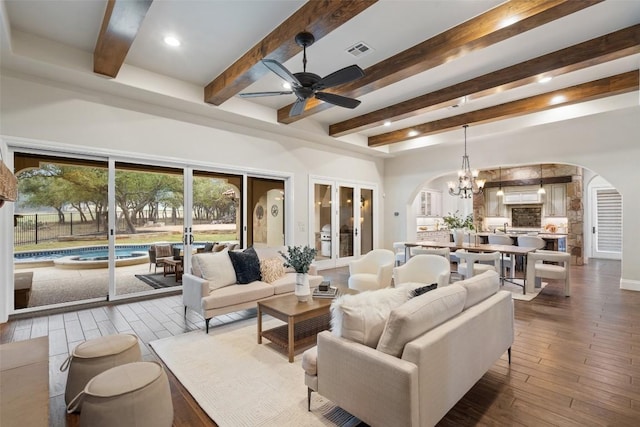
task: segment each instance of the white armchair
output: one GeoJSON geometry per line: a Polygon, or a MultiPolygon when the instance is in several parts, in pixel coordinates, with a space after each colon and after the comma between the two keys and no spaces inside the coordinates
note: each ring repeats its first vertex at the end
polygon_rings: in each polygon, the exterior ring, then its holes
{"type": "Polygon", "coordinates": [[[457,250],[455,253],[460,260],[458,267],[458,273],[465,279],[471,278],[475,275],[492,270],[500,273],[500,252],[480,253],[468,252],[465,250],[457,250]],[[489,262],[486,264],[483,262],[489,262]]]}
{"type": "Polygon", "coordinates": [[[448,286],[450,279],[450,264],[445,257],[439,255],[429,254],[421,254],[410,258],[408,262],[402,266],[394,268],[394,283],[395,287],[399,287],[406,283],[420,283],[427,285],[437,283],[439,287],[448,286]]]}
{"type": "Polygon", "coordinates": [[[395,255],[393,251],[386,249],[374,249],[361,258],[349,263],[349,268],[350,276],[348,280],[348,284],[349,288],[361,291],[371,290],[389,287],[391,283],[395,259],[395,255]]]}
{"type": "Polygon", "coordinates": [[[451,262],[450,252],[450,248],[447,247],[443,248],[437,248],[421,247],[417,247],[411,248],[411,256],[423,254],[438,255],[444,257],[449,262],[451,262]]]}
{"type": "Polygon", "coordinates": [[[564,252],[549,251],[543,250],[529,253],[527,260],[527,269],[526,292],[533,292],[534,288],[534,284],[539,285],[541,278],[556,279],[564,280],[564,288],[565,296],[570,296],[570,266],[571,254],[564,252]],[[559,263],[560,265],[549,263],[559,263]]]}

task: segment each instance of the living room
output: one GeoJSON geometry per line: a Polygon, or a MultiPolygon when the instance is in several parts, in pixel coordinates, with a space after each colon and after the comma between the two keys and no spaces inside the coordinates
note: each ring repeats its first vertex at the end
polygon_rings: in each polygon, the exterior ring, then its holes
{"type": "MultiPolygon", "coordinates": [[[[461,126],[428,137],[426,141],[409,140],[381,148],[368,148],[366,137],[356,134],[339,139],[328,136],[324,125],[308,119],[288,126],[276,122],[274,108],[233,97],[218,108],[202,102],[202,87],[127,64],[115,80],[96,76],[92,69],[93,46],[85,50],[14,27],[10,37],[11,16],[4,1],[2,5],[2,74],[1,78],[2,161],[12,166],[12,154],[17,151],[76,156],[81,158],[144,163],[169,167],[191,168],[286,179],[286,243],[303,245],[313,241],[311,181],[353,184],[375,189],[374,248],[391,248],[394,241],[417,241],[413,207],[414,198],[427,182],[454,175],[463,152],[463,135],[461,126]],[[168,97],[157,90],[156,81],[165,92],[174,91],[168,97]]],[[[575,269],[576,285],[585,289],[585,304],[591,307],[594,282],[606,282],[614,288],[601,291],[614,301],[636,301],[635,291],[640,290],[640,247],[634,243],[640,234],[640,224],[633,220],[640,209],[640,197],[634,189],[638,174],[633,159],[640,158],[640,108],[637,90],[517,117],[469,126],[469,154],[473,168],[485,170],[501,167],[556,163],[579,166],[605,178],[623,197],[623,225],[622,260],[613,267],[588,259],[584,270],[575,269]]],[[[590,7],[600,9],[589,14],[599,25],[577,36],[553,27],[562,48],[639,23],[637,2],[629,1],[610,19],[597,19],[598,14],[617,9],[605,2],[590,7]]],[[[548,321],[535,318],[553,312],[552,319],[570,323],[571,315],[559,313],[558,305],[569,313],[581,293],[577,292],[567,302],[554,292],[546,296],[547,305],[526,306],[516,320],[529,341],[535,341],[536,331],[523,328],[548,321]]],[[[2,302],[0,320],[6,322],[12,314],[13,250],[11,239],[4,239],[0,249],[2,302]]],[[[619,307],[624,317],[610,311],[609,332],[629,347],[621,357],[634,358],[636,331],[632,312],[619,307]]],[[[12,340],[37,336],[41,320],[35,315],[11,327],[12,340]]],[[[14,224],[10,201],[0,211],[0,225],[4,237],[10,235],[14,224]]],[[[60,341],[67,344],[90,338],[100,328],[88,328],[89,334],[70,334],[60,341]]],[[[457,18],[462,22],[500,2],[479,2],[478,11],[469,11],[457,18]]],[[[310,71],[319,66],[314,47],[321,48],[320,41],[308,51],[310,71]]],[[[637,389],[624,392],[630,408],[637,408],[637,389]]],[[[48,317],[51,342],[58,342],[61,328],[52,328],[48,317]]],[[[192,317],[188,328],[204,329],[203,319],[192,317]]],[[[631,385],[638,378],[634,366],[625,371],[631,385]]],[[[325,74],[341,67],[328,56],[325,74]]],[[[279,12],[281,20],[302,3],[298,2],[279,12]]],[[[395,48],[397,53],[419,41],[407,40],[395,48]]],[[[630,60],[638,73],[637,37],[636,49],[630,60]]],[[[172,299],[160,306],[180,307],[180,302],[172,299]]],[[[299,56],[286,65],[300,69],[299,56]]],[[[333,260],[326,268],[346,268],[333,260]]],[[[266,91],[276,80],[262,82],[266,91]]],[[[541,47],[541,54],[558,48],[541,47]]],[[[95,25],[100,26],[105,4],[95,25]]],[[[594,312],[587,322],[598,322],[594,312]]],[[[348,56],[345,66],[357,60],[348,56]]],[[[537,45],[529,38],[527,48],[537,45]]],[[[579,329],[562,332],[582,334],[579,329]]],[[[237,49],[236,57],[246,51],[237,49]]]]}

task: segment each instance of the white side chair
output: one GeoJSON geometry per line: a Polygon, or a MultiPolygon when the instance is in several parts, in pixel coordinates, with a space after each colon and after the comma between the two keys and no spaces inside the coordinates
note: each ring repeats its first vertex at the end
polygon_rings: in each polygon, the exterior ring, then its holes
{"type": "Polygon", "coordinates": [[[448,285],[450,280],[450,264],[443,256],[430,254],[421,254],[412,257],[402,266],[394,268],[393,272],[394,278],[394,286],[399,287],[408,283],[424,285],[429,285],[436,283],[441,287],[448,285]]]}
{"type": "Polygon", "coordinates": [[[451,254],[449,248],[433,248],[419,247],[411,248],[411,254],[412,256],[424,254],[433,255],[438,255],[444,257],[450,264],[451,260],[451,254]]]}
{"type": "Polygon", "coordinates": [[[393,245],[394,250],[395,254],[395,265],[398,266],[403,265],[406,261],[406,249],[405,242],[394,242],[393,245]]]}
{"type": "MultiPolygon", "coordinates": [[[[515,259],[510,255],[505,254],[502,258],[502,266],[505,271],[501,274],[505,277],[507,277],[506,273],[506,269],[509,268],[509,276],[512,280],[515,275],[515,265],[516,267],[515,259]]],[[[506,245],[513,245],[514,243],[511,237],[503,234],[488,234],[488,240],[489,244],[506,245]]]]}
{"type": "Polygon", "coordinates": [[[537,236],[529,236],[523,235],[525,236],[518,236],[518,246],[527,247],[534,247],[537,249],[542,249],[546,246],[546,242],[541,238],[537,236]]]}
{"type": "Polygon", "coordinates": [[[526,292],[534,292],[534,286],[539,286],[542,278],[564,280],[564,290],[565,296],[570,297],[570,266],[571,254],[564,252],[549,251],[543,250],[529,253],[527,261],[527,269],[526,292]],[[552,262],[557,264],[549,264],[552,262]]]}
{"type": "Polygon", "coordinates": [[[349,263],[349,268],[350,276],[348,280],[348,288],[355,289],[361,291],[372,290],[389,287],[391,283],[395,259],[395,255],[393,251],[386,249],[374,249],[361,258],[349,263]]]}
{"type": "Polygon", "coordinates": [[[471,278],[475,275],[488,271],[494,270],[492,271],[500,272],[500,252],[479,253],[469,252],[461,249],[454,252],[460,260],[458,267],[458,273],[465,279],[471,278]],[[486,264],[482,262],[488,262],[486,264]]]}

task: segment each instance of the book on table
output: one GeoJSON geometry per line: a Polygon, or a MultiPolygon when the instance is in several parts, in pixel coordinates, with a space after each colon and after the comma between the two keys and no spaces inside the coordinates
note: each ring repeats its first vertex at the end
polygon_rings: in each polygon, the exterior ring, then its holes
{"type": "Polygon", "coordinates": [[[324,291],[319,289],[319,288],[314,289],[312,296],[314,298],[333,298],[337,296],[337,291],[338,291],[336,287],[328,287],[328,289],[324,291]]]}

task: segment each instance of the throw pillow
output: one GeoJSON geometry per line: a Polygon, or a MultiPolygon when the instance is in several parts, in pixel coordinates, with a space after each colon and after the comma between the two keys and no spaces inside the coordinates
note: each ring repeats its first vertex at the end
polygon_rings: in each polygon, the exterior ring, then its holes
{"type": "Polygon", "coordinates": [[[203,253],[194,255],[192,259],[192,270],[195,276],[198,270],[202,278],[208,281],[210,290],[216,289],[231,285],[236,283],[236,276],[234,268],[226,251],[218,253],[203,253]]]}
{"type": "Polygon", "coordinates": [[[414,298],[395,308],[391,312],[377,346],[377,350],[399,358],[404,350],[404,345],[462,312],[466,298],[467,292],[465,287],[454,284],[434,290],[419,298],[414,298]]]}
{"type": "Polygon", "coordinates": [[[409,296],[409,298],[411,298],[424,294],[437,288],[437,283],[433,283],[433,284],[420,287],[414,289],[410,291],[409,296]]]}
{"type": "Polygon", "coordinates": [[[275,258],[260,259],[260,271],[262,278],[262,280],[268,283],[272,283],[276,280],[284,276],[285,272],[282,258],[275,258]]]}
{"type": "Polygon", "coordinates": [[[203,249],[203,252],[212,252],[213,248],[215,244],[216,243],[212,243],[208,242],[209,243],[206,243],[203,249]]]}
{"type": "Polygon", "coordinates": [[[410,288],[390,288],[364,292],[354,295],[344,295],[334,300],[331,306],[331,328],[333,335],[347,339],[375,348],[384,329],[385,324],[392,309],[406,302],[410,288]]]}
{"type": "Polygon", "coordinates": [[[215,252],[220,252],[227,248],[227,245],[225,244],[221,244],[215,243],[212,249],[212,252],[217,253],[215,252]]]}
{"type": "Polygon", "coordinates": [[[254,249],[251,247],[242,252],[229,251],[228,253],[235,271],[238,284],[247,284],[252,282],[261,280],[260,261],[254,249]]]}

